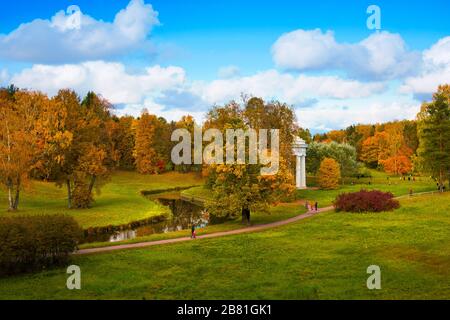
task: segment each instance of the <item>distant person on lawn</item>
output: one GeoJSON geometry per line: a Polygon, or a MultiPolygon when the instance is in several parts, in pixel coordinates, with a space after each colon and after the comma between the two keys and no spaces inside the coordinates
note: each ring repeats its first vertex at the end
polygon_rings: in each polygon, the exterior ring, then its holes
{"type": "Polygon", "coordinates": [[[315,202],[315,206],[314,204],[315,208],[316,213],[318,210],[318,202],[315,202]]]}
{"type": "Polygon", "coordinates": [[[191,228],[191,239],[196,239],[196,231],[194,223],[191,228]]]}

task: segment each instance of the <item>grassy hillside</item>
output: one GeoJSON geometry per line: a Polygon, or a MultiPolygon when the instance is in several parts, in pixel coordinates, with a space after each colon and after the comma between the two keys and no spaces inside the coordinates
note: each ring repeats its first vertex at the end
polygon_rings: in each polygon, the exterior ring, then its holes
{"type": "Polygon", "coordinates": [[[414,193],[432,191],[436,190],[435,182],[430,177],[417,177],[415,181],[404,180],[397,176],[389,176],[382,172],[374,170],[371,170],[372,178],[354,179],[348,181],[345,185],[341,185],[339,189],[335,190],[318,190],[310,189],[297,191],[297,198],[302,199],[306,199],[310,201],[317,201],[320,207],[330,206],[338,194],[346,192],[354,192],[363,189],[372,190],[376,189],[386,192],[391,192],[396,196],[407,195],[410,189],[412,189],[414,193]],[[354,181],[353,185],[349,182],[354,181]]]}
{"type": "Polygon", "coordinates": [[[91,209],[83,210],[67,210],[67,198],[65,188],[59,188],[53,183],[34,181],[21,195],[21,202],[17,213],[6,213],[7,205],[6,191],[0,188],[0,215],[33,214],[49,214],[64,213],[72,216],[85,228],[90,227],[125,224],[130,222],[147,218],[159,214],[168,212],[166,207],[160,205],[140,195],[140,191],[170,188],[181,186],[189,186],[202,184],[202,180],[197,178],[194,174],[167,173],[160,175],[143,175],[133,172],[115,172],[110,182],[102,188],[100,195],[95,195],[95,203],[91,209]]]}
{"type": "Polygon", "coordinates": [[[82,268],[82,291],[70,291],[65,288],[66,278],[65,269],[52,270],[33,275],[27,275],[0,280],[0,298],[89,299],[111,298],[124,299],[211,299],[215,298],[234,299],[332,299],[355,298],[374,299],[450,298],[450,193],[405,198],[401,200],[402,207],[395,212],[374,214],[359,214],[327,213],[290,225],[258,233],[192,241],[178,244],[88,256],[76,257],[73,262],[82,268]],[[367,267],[373,263],[381,267],[382,290],[370,290],[366,289],[367,267]]]}

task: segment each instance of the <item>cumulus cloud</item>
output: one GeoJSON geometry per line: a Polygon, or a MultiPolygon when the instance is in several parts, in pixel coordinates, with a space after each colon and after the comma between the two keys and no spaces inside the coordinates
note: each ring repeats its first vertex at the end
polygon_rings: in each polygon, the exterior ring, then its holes
{"type": "Polygon", "coordinates": [[[55,66],[38,64],[24,70],[12,76],[11,82],[20,87],[44,91],[52,95],[62,88],[72,88],[82,93],[92,90],[98,92],[115,104],[130,104],[142,102],[144,98],[150,94],[156,96],[159,103],[172,107],[197,108],[206,104],[224,103],[230,100],[238,99],[242,93],[263,97],[267,99],[279,99],[294,104],[298,103],[303,105],[308,101],[315,101],[319,98],[328,98],[343,99],[367,97],[385,90],[387,85],[382,82],[365,83],[354,80],[343,79],[336,76],[320,76],[294,75],[273,70],[269,70],[250,76],[227,79],[219,79],[208,82],[189,82],[183,68],[172,66],[164,68],[158,65],[145,68],[143,73],[132,73],[121,63],[117,63],[101,61],[92,61],[75,64],[67,64],[55,66]]]}
{"type": "Polygon", "coordinates": [[[442,38],[429,49],[423,52],[423,57],[424,65],[420,74],[416,76],[406,78],[403,85],[400,89],[400,92],[405,93],[413,93],[417,100],[426,100],[430,98],[432,93],[436,91],[438,86],[442,84],[450,84],[450,36],[442,38]]]}
{"type": "Polygon", "coordinates": [[[333,31],[322,32],[320,29],[310,30],[299,29],[282,35],[275,43],[272,48],[273,59],[278,67],[291,70],[304,71],[312,70],[327,71],[337,70],[346,72],[348,76],[368,80],[386,80],[399,78],[414,74],[420,66],[420,53],[409,51],[400,35],[383,31],[375,33],[358,43],[349,44],[336,42],[333,31]]]}
{"type": "Polygon", "coordinates": [[[146,68],[144,73],[136,74],[128,72],[123,64],[100,61],[94,61],[77,64],[70,64],[57,66],[45,65],[35,65],[31,68],[23,70],[12,77],[11,82],[21,88],[26,88],[43,91],[51,95],[55,95],[60,88],[70,88],[75,90],[80,94],[84,94],[90,91],[97,92],[114,104],[126,104],[141,103],[147,96],[175,88],[181,85],[185,82],[185,72],[182,68],[171,66],[164,68],[158,65],[146,68]]]}
{"type": "Polygon", "coordinates": [[[159,115],[172,113],[176,114],[190,113],[199,115],[215,104],[222,104],[234,100],[239,99],[242,93],[263,97],[265,100],[277,99],[301,108],[307,108],[317,104],[322,99],[357,99],[371,96],[385,91],[387,85],[382,82],[365,83],[354,80],[342,79],[336,76],[321,76],[293,75],[275,70],[269,70],[250,76],[227,79],[218,79],[210,82],[188,81],[184,69],[175,66],[163,67],[157,65],[145,68],[143,72],[137,73],[131,72],[121,63],[117,63],[101,61],[92,61],[75,64],[68,64],[55,66],[38,64],[13,75],[9,80],[19,87],[42,91],[54,96],[60,88],[71,88],[83,96],[89,91],[97,92],[114,104],[120,106],[117,111],[120,114],[139,114],[143,107],[153,108],[152,112],[158,112],[159,115]]]}
{"type": "Polygon", "coordinates": [[[251,76],[229,79],[220,79],[207,83],[197,83],[192,86],[192,90],[204,100],[210,103],[219,103],[238,98],[241,93],[245,93],[270,99],[278,99],[293,104],[299,103],[304,104],[305,100],[321,98],[321,97],[341,99],[366,97],[381,92],[386,88],[385,84],[381,82],[365,83],[354,80],[342,79],[336,76],[313,76],[301,75],[295,76],[288,73],[281,73],[276,70],[268,70],[251,76]]]}
{"type": "Polygon", "coordinates": [[[37,19],[31,22],[22,24],[16,29],[7,35],[0,35],[0,57],[5,59],[49,64],[75,62],[109,58],[124,54],[131,50],[138,48],[147,42],[147,37],[154,26],[159,24],[158,13],[149,4],[145,4],[143,0],[131,0],[127,7],[116,14],[113,22],[105,22],[101,20],[97,20],[85,14],[76,6],[70,6],[66,11],[59,11],[49,20],[37,19]]]}
{"type": "Polygon", "coordinates": [[[346,127],[356,123],[370,123],[385,122],[394,120],[409,119],[414,119],[420,108],[420,104],[418,103],[403,101],[399,102],[395,101],[386,102],[354,103],[347,101],[350,105],[340,105],[333,102],[322,103],[313,108],[296,109],[296,114],[300,125],[304,127],[312,129],[315,131],[328,131],[334,129],[346,127]]]}

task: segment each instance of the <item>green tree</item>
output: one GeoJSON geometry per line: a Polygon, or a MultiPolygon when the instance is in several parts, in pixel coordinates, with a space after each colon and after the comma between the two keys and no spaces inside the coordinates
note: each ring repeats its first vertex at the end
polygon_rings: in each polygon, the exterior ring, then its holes
{"type": "Polygon", "coordinates": [[[443,190],[445,180],[449,179],[450,171],[450,85],[439,86],[437,91],[433,96],[432,102],[423,104],[417,117],[418,121],[418,132],[419,142],[418,155],[423,169],[432,174],[438,181],[440,189],[443,190]]]}
{"type": "Polygon", "coordinates": [[[333,141],[329,143],[321,143],[313,142],[308,146],[306,161],[307,171],[314,174],[317,174],[321,163],[324,158],[334,158],[339,164],[341,173],[343,177],[348,177],[357,173],[359,166],[357,161],[356,150],[354,147],[346,143],[340,144],[333,141]]]}

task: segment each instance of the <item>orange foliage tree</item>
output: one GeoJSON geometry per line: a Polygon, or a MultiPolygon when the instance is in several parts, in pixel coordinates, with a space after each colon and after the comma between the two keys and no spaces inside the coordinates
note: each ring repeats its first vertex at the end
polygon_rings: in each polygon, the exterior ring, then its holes
{"type": "Polygon", "coordinates": [[[48,99],[43,95],[35,92],[19,91],[12,87],[8,90],[4,89],[0,91],[0,182],[7,187],[9,211],[14,211],[18,209],[19,204],[20,190],[27,181],[31,173],[36,167],[39,148],[37,141],[36,123],[38,119],[39,111],[42,104],[48,103],[48,99]]]}
{"type": "Polygon", "coordinates": [[[318,172],[318,184],[321,189],[338,189],[339,183],[341,176],[339,164],[337,161],[331,158],[324,158],[321,163],[318,172]]]}
{"type": "Polygon", "coordinates": [[[144,110],[140,118],[137,122],[136,129],[136,139],[134,153],[136,164],[137,171],[142,174],[153,174],[158,172],[157,163],[157,154],[154,146],[153,148],[154,140],[158,138],[154,135],[157,127],[158,120],[156,116],[149,114],[147,110],[144,110]]]}

